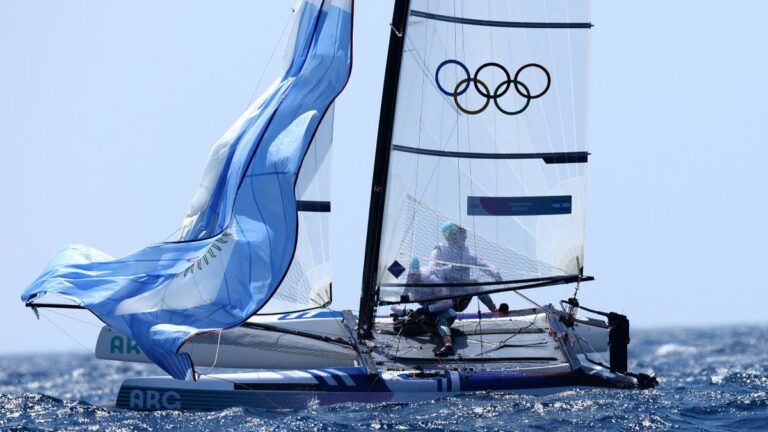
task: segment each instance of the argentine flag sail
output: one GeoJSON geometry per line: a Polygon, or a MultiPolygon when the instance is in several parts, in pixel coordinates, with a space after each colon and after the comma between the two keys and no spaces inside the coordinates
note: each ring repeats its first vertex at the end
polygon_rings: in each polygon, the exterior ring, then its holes
{"type": "Polygon", "coordinates": [[[237,326],[270,303],[271,308],[309,308],[323,306],[330,297],[330,279],[327,262],[327,238],[329,211],[327,157],[332,136],[333,102],[347,83],[351,70],[352,0],[304,0],[295,7],[284,73],[238,120],[214,146],[197,193],[183,225],[180,241],[150,245],[118,259],[86,246],[70,246],[59,254],[21,296],[28,304],[48,293],[62,295],[89,309],[111,327],[135,339],[145,355],[176,379],[195,379],[194,369],[189,355],[179,351],[185,342],[194,335],[237,326]]]}

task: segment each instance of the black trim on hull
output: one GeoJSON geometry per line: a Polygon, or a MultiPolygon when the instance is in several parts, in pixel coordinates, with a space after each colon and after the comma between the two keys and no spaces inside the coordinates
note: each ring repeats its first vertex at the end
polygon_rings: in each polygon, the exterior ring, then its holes
{"type": "Polygon", "coordinates": [[[460,364],[480,363],[484,364],[489,363],[512,363],[545,362],[553,362],[559,360],[554,357],[498,357],[500,358],[484,357],[469,358],[461,357],[437,358],[400,357],[393,357],[391,360],[404,363],[424,363],[433,364],[438,363],[445,364],[462,363],[460,364]]]}

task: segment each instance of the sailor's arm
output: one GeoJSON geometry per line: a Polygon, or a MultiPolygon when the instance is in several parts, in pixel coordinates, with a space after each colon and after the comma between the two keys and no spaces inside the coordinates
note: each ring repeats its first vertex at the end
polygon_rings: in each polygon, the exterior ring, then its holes
{"type": "Polygon", "coordinates": [[[441,260],[441,252],[439,246],[436,246],[432,251],[430,255],[430,260],[428,266],[430,270],[432,270],[438,267],[441,260]]]}
{"type": "Polygon", "coordinates": [[[483,304],[492,312],[497,312],[497,308],[490,295],[486,294],[481,294],[477,296],[483,304]]]}
{"type": "Polygon", "coordinates": [[[497,281],[501,281],[501,276],[500,272],[496,270],[495,266],[488,263],[483,259],[475,255],[473,255],[474,261],[473,265],[477,266],[481,270],[492,278],[497,281]]]}

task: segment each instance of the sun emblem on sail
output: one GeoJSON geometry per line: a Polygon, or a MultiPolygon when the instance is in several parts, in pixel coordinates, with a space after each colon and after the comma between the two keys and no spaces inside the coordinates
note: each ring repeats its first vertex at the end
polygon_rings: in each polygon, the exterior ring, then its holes
{"type": "Polygon", "coordinates": [[[457,108],[462,112],[468,115],[477,115],[485,111],[490,105],[491,100],[501,113],[511,116],[519,115],[526,111],[533,100],[540,98],[548,92],[551,86],[551,75],[545,67],[536,63],[529,63],[520,67],[513,77],[505,66],[491,61],[482,65],[471,75],[469,69],[462,61],[450,59],[442,62],[435,71],[435,82],[440,92],[452,98],[457,108]],[[530,86],[521,80],[521,74],[528,69],[537,70],[545,76],[546,84],[543,89],[537,93],[533,93],[530,86]],[[460,80],[454,86],[448,86],[449,90],[445,88],[440,77],[442,70],[449,65],[457,65],[466,77],[460,80]],[[459,97],[467,93],[471,88],[486,100],[481,107],[473,110],[466,107],[459,101],[459,97]],[[506,78],[497,85],[492,92],[493,87],[480,79],[481,72],[488,68],[495,68],[500,70],[506,78]],[[523,106],[512,111],[502,106],[500,100],[507,95],[524,99],[523,106]],[[514,89],[514,93],[509,91],[514,89]]]}

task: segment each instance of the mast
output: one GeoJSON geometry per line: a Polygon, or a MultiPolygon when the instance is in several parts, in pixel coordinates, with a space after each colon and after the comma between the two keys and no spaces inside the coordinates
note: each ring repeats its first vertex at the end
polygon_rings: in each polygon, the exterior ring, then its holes
{"type": "Polygon", "coordinates": [[[384,211],[387,178],[389,169],[390,152],[395,116],[395,111],[404,46],[406,29],[410,0],[396,0],[393,13],[390,38],[381,105],[379,127],[375,157],[368,223],[367,240],[364,261],[362,287],[359,311],[358,334],[360,338],[371,339],[375,309],[378,298],[377,284],[379,255],[381,242],[381,230],[384,211]]]}

